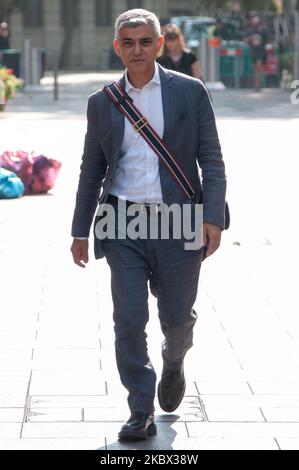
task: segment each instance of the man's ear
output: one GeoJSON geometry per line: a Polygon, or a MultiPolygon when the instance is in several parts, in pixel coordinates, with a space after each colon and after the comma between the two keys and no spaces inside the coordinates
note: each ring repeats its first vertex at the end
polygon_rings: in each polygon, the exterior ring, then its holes
{"type": "Polygon", "coordinates": [[[116,53],[120,58],[120,54],[118,41],[119,40],[115,39],[113,41],[113,46],[116,53]]]}
{"type": "Polygon", "coordinates": [[[162,36],[159,36],[157,44],[158,50],[159,52],[164,43],[164,36],[160,35],[162,36]]]}

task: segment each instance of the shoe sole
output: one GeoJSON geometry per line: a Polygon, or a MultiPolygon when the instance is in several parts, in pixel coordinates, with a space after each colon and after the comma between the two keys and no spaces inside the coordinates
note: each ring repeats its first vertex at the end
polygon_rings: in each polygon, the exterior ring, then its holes
{"type": "Polygon", "coordinates": [[[118,437],[119,440],[124,441],[142,441],[147,439],[148,437],[153,436],[157,434],[157,429],[155,423],[152,423],[145,432],[137,431],[133,432],[135,431],[128,432],[124,431],[119,432],[118,437]]]}
{"type": "Polygon", "coordinates": [[[176,404],[176,405],[171,407],[163,404],[160,394],[160,384],[159,382],[158,389],[158,401],[160,406],[162,410],[168,413],[170,413],[174,411],[178,408],[182,401],[184,397],[186,388],[186,383],[184,384],[184,388],[181,396],[179,400],[176,404]]]}

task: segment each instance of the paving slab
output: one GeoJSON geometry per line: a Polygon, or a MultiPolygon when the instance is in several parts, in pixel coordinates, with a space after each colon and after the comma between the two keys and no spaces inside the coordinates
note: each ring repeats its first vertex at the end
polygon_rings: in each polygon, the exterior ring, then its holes
{"type": "Polygon", "coordinates": [[[0,421],[0,439],[12,438],[16,439],[20,437],[21,431],[21,423],[13,423],[9,422],[1,423],[0,421]]]}
{"type": "Polygon", "coordinates": [[[203,423],[187,422],[186,424],[189,437],[202,437],[240,437],[245,438],[249,437],[262,438],[299,438],[299,423],[252,423],[248,422],[232,423],[228,422],[222,423],[201,422],[203,423]]]}
{"type": "Polygon", "coordinates": [[[281,450],[299,450],[299,439],[297,438],[279,438],[278,437],[277,442],[281,450]]]}
{"type": "Polygon", "coordinates": [[[100,449],[104,450],[105,446],[105,439],[54,439],[40,439],[4,439],[0,441],[0,450],[95,450],[100,449]]]}
{"type": "MultiPolygon", "coordinates": [[[[83,438],[81,439],[89,438],[106,437],[108,441],[115,440],[117,439],[117,435],[123,423],[121,420],[118,422],[105,422],[89,423],[85,422],[77,423],[25,423],[23,427],[22,434],[22,438],[83,438]]],[[[172,423],[159,423],[159,440],[164,438],[164,443],[169,441],[179,434],[184,437],[187,437],[187,432],[185,423],[170,422],[172,423]]]]}
{"type": "Polygon", "coordinates": [[[0,408],[0,423],[21,423],[23,422],[24,414],[24,408],[20,407],[10,408],[6,407],[4,408],[0,408]]]}
{"type": "Polygon", "coordinates": [[[108,397],[107,395],[101,396],[103,395],[68,395],[54,395],[52,396],[43,395],[39,396],[31,396],[30,401],[30,408],[33,410],[41,408],[45,409],[46,408],[52,409],[63,408],[81,408],[109,406],[115,406],[120,405],[119,397],[108,397]]]}
{"type": "Polygon", "coordinates": [[[85,373],[79,374],[74,371],[49,371],[35,370],[32,374],[32,378],[30,388],[30,394],[35,395],[87,395],[106,394],[105,381],[101,378],[100,373],[95,374],[93,371],[85,371],[85,373]]]}
{"type": "Polygon", "coordinates": [[[237,438],[209,438],[203,439],[187,438],[185,439],[175,439],[171,444],[167,442],[168,448],[163,444],[163,440],[158,442],[154,439],[145,443],[127,444],[127,445],[116,442],[109,444],[107,444],[107,450],[130,450],[134,449],[149,450],[173,450],[171,451],[180,450],[190,451],[217,450],[279,450],[277,443],[274,439],[268,439],[264,438],[258,439],[250,438],[252,439],[244,438],[245,439],[237,438]]]}

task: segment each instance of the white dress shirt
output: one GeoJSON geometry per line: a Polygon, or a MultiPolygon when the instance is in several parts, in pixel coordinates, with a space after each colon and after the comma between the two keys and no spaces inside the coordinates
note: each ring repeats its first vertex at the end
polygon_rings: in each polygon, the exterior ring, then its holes
{"type": "MultiPolygon", "coordinates": [[[[131,201],[141,203],[162,203],[163,201],[159,170],[159,164],[158,157],[142,137],[134,129],[131,123],[125,117],[125,126],[124,137],[121,149],[124,155],[120,158],[112,181],[112,185],[109,192],[117,197],[131,201]]],[[[155,62],[155,72],[153,78],[141,89],[137,89],[133,87],[128,78],[127,69],[125,73],[126,91],[133,100],[135,105],[140,111],[143,116],[147,119],[160,137],[162,138],[164,131],[164,121],[160,78],[158,65],[155,62]]],[[[76,237],[79,239],[85,239],[88,237],[76,237]]]]}
{"type": "MultiPolygon", "coordinates": [[[[120,158],[112,181],[112,185],[109,192],[115,196],[135,202],[153,203],[159,203],[163,202],[159,170],[159,160],[157,156],[141,135],[136,132],[130,122],[125,117],[125,125],[124,138],[122,144],[122,152],[124,155],[120,158]]],[[[153,78],[141,89],[135,89],[129,81],[127,71],[125,73],[126,91],[142,114],[149,122],[162,139],[164,128],[164,121],[160,78],[158,65],[155,62],[155,72],[153,78]]]]}

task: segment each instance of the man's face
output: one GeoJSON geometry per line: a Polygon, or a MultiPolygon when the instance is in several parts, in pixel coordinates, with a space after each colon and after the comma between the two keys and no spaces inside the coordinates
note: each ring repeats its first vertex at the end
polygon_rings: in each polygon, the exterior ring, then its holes
{"type": "Polygon", "coordinates": [[[147,72],[153,68],[155,60],[164,40],[163,35],[158,38],[155,37],[154,28],[148,25],[129,28],[124,27],[119,30],[119,40],[115,39],[113,43],[115,51],[121,59],[124,66],[132,73],[138,73],[147,72]]]}

